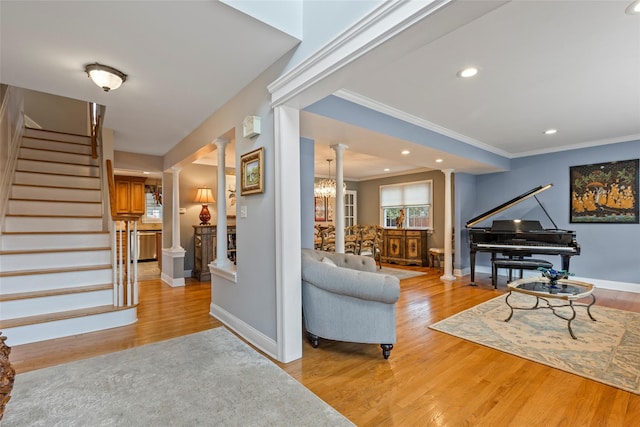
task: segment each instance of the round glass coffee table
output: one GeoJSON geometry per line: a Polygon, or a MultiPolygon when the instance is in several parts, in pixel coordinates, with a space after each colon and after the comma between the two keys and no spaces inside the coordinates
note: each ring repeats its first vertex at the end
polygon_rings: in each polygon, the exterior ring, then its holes
{"type": "Polygon", "coordinates": [[[595,295],[593,295],[594,285],[588,283],[565,279],[558,280],[556,286],[552,286],[548,278],[542,277],[534,277],[515,280],[508,284],[509,293],[506,298],[505,301],[511,310],[509,317],[504,321],[507,322],[511,319],[515,310],[526,310],[549,309],[558,317],[568,321],[568,329],[572,338],[576,339],[571,327],[571,322],[575,319],[576,315],[575,307],[586,307],[586,310],[591,320],[596,321],[590,311],[591,306],[595,304],[596,300],[595,295]],[[536,304],[532,307],[515,307],[510,304],[509,298],[513,292],[531,295],[536,297],[536,304]],[[563,307],[570,307],[572,315],[570,317],[566,317],[560,314],[557,309],[563,307]],[[588,304],[574,304],[575,301],[591,296],[591,302],[588,304]],[[563,304],[550,303],[550,299],[559,300],[563,300],[568,303],[563,304]],[[541,305],[541,299],[547,305],[541,305]]]}

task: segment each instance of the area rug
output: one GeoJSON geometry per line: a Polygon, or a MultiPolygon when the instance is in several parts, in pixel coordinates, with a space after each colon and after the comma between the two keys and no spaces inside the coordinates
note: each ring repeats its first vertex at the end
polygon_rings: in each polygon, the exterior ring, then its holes
{"type": "Polygon", "coordinates": [[[400,280],[419,276],[427,274],[428,273],[409,270],[400,269],[383,266],[382,269],[375,270],[380,273],[385,274],[392,275],[399,278],[400,280]]]}
{"type": "MultiPolygon", "coordinates": [[[[566,321],[553,315],[550,309],[528,310],[515,310],[512,319],[508,322],[503,321],[509,316],[510,310],[505,302],[505,294],[431,325],[430,328],[489,347],[575,374],[640,395],[640,313],[630,312],[593,305],[590,312],[597,321],[590,320],[584,307],[576,307],[577,314],[571,325],[577,339],[572,339],[569,334],[566,321]]],[[[509,300],[514,306],[531,307],[536,304],[534,296],[513,293],[509,300]]],[[[562,308],[561,314],[567,316],[569,308],[562,308]]]]}
{"type": "Polygon", "coordinates": [[[277,366],[224,328],[216,328],[211,330],[84,360],[16,375],[11,399],[6,408],[2,425],[14,427],[31,426],[184,426],[354,426],[348,420],[277,366]]]}

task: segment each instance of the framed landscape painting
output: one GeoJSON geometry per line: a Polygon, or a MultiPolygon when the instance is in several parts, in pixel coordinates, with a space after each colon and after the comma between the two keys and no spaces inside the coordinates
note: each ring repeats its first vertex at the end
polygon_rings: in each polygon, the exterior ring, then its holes
{"type": "Polygon", "coordinates": [[[241,155],[241,195],[247,195],[260,193],[264,193],[264,147],[260,148],[245,154],[241,155]]]}
{"type": "Polygon", "coordinates": [[[570,223],[608,223],[639,224],[638,182],[639,159],[628,160],[570,167],[570,223]]]}

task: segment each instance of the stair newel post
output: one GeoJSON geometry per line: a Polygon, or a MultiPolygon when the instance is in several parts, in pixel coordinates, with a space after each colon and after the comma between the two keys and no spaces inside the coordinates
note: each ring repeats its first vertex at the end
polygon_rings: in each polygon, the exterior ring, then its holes
{"type": "Polygon", "coordinates": [[[118,255],[116,250],[117,246],[117,222],[112,220],[112,226],[111,247],[115,249],[112,252],[112,272],[113,294],[113,303],[114,307],[118,307],[118,287],[117,283],[118,263],[118,255]]]}
{"type": "MultiPolygon", "coordinates": [[[[137,233],[137,221],[133,221],[134,227],[133,231],[134,245],[134,253],[133,276],[133,304],[138,304],[138,263],[139,257],[137,233]]],[[[132,305],[132,303],[129,298],[129,305],[132,305]]]]}
{"type": "Polygon", "coordinates": [[[123,249],[123,233],[125,225],[125,221],[120,221],[120,236],[119,249],[120,247],[119,254],[119,265],[118,296],[118,306],[123,306],[124,297],[123,276],[124,264],[123,260],[124,256],[123,249]]]}

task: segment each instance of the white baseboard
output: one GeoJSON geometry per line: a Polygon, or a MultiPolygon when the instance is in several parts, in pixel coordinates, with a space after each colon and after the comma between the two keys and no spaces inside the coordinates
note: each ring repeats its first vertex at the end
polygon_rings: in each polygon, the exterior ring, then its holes
{"type": "Polygon", "coordinates": [[[277,361],[277,345],[276,341],[270,338],[235,316],[213,303],[210,303],[210,314],[219,320],[253,345],[277,361]]]}
{"type": "Polygon", "coordinates": [[[183,278],[173,278],[168,275],[164,273],[161,273],[161,280],[169,285],[169,286],[174,287],[178,287],[185,286],[185,279],[183,278]]]}
{"type": "MultiPolygon", "coordinates": [[[[634,283],[611,281],[607,280],[584,277],[572,276],[571,279],[584,282],[591,283],[597,288],[626,292],[640,293],[640,283],[634,283]]],[[[532,270],[525,270],[523,273],[523,277],[533,277],[540,276],[540,273],[532,270]]],[[[481,273],[491,274],[491,267],[477,266],[475,270],[481,273]]],[[[500,277],[506,277],[508,276],[503,276],[499,274],[500,277]]]]}

